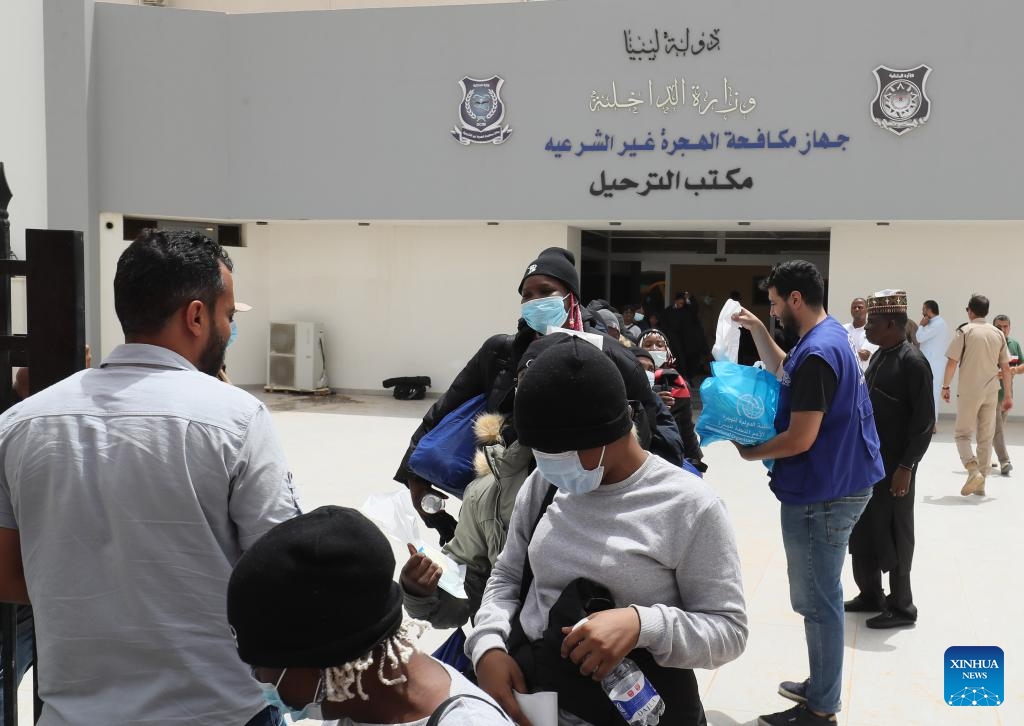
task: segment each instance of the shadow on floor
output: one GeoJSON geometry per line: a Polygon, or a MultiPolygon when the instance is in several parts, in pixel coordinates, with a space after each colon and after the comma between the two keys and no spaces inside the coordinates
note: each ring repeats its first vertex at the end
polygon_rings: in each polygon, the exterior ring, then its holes
{"type": "Polygon", "coordinates": [[[897,646],[888,643],[887,639],[908,628],[876,629],[871,629],[862,623],[857,623],[857,630],[856,637],[852,646],[855,650],[859,650],[884,653],[897,650],[897,646]]]}
{"type": "Polygon", "coordinates": [[[968,496],[956,495],[948,495],[941,497],[936,497],[931,495],[927,495],[922,498],[922,503],[926,504],[944,506],[979,506],[990,501],[994,501],[991,497],[972,495],[968,496]]]}

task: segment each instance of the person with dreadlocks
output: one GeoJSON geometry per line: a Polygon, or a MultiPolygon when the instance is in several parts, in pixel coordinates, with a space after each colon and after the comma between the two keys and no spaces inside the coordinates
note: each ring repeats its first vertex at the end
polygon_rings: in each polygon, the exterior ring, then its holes
{"type": "Polygon", "coordinates": [[[228,619],[242,660],[250,665],[268,703],[295,721],[305,718],[339,721],[339,726],[370,724],[426,725],[429,720],[442,726],[510,726],[511,721],[491,698],[456,671],[419,651],[414,643],[429,625],[420,621],[403,619],[401,591],[393,579],[395,560],[389,543],[379,529],[355,509],[326,505],[274,527],[243,554],[229,579],[227,599],[228,619]]]}
{"type": "MultiPolygon", "coordinates": [[[[517,440],[511,416],[515,391],[515,376],[520,360],[530,344],[548,332],[549,328],[560,328],[580,332],[598,332],[588,324],[594,315],[580,304],[580,284],[574,253],[562,248],[552,247],[544,250],[526,268],[518,288],[521,299],[521,316],[516,334],[499,334],[489,337],[456,377],[449,389],[429,410],[412,436],[407,450],[394,479],[408,486],[414,507],[427,525],[439,531],[442,546],[455,535],[456,520],[444,511],[427,513],[420,507],[424,495],[433,494],[443,499],[448,498],[429,482],[416,475],[409,466],[409,460],[421,439],[450,413],[469,400],[481,394],[486,396],[486,413],[504,416],[500,439],[509,447],[517,440]]],[[[650,392],[642,392],[641,403],[649,410],[653,437],[650,450],[677,464],[683,460],[683,447],[671,415],[650,392]]]]}

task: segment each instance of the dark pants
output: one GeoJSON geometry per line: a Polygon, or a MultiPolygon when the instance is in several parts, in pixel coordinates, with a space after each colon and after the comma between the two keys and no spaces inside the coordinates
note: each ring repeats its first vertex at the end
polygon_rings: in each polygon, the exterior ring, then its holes
{"type": "Polygon", "coordinates": [[[874,601],[897,613],[916,620],[918,611],[913,601],[910,578],[910,573],[901,569],[893,569],[889,574],[890,595],[885,596],[882,585],[882,570],[877,559],[873,557],[853,555],[852,560],[852,568],[855,581],[863,598],[874,601]]]}
{"type": "MultiPolygon", "coordinates": [[[[16,665],[15,684],[17,689],[25,673],[32,664],[35,657],[34,624],[33,612],[30,606],[18,605],[17,610],[16,653],[16,665]]],[[[3,719],[4,699],[2,687],[0,690],[0,723],[3,719]]],[[[0,677],[3,677],[3,669],[0,665],[0,677]]]]}
{"type": "Polygon", "coordinates": [[[246,726],[286,726],[285,721],[276,707],[268,706],[247,722],[246,726]]]}

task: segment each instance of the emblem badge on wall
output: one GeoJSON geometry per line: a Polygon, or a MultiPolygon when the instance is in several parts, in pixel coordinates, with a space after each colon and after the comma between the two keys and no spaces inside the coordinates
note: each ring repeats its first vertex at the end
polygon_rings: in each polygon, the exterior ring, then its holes
{"type": "Polygon", "coordinates": [[[505,106],[500,94],[504,81],[500,76],[493,76],[488,79],[463,78],[459,83],[462,94],[459,111],[460,124],[451,130],[451,134],[460,144],[483,143],[501,144],[508,139],[512,132],[508,125],[502,126],[505,116],[505,106]]]}
{"type": "Polygon", "coordinates": [[[876,95],[871,104],[871,114],[874,122],[881,127],[899,135],[924,124],[930,116],[930,101],[926,92],[926,81],[932,69],[925,64],[916,68],[904,70],[891,69],[885,66],[878,66],[874,71],[877,88],[876,95]]]}

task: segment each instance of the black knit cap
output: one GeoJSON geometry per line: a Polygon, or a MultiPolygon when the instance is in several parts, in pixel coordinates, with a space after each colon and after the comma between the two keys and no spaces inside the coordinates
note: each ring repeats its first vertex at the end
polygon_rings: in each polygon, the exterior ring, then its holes
{"type": "Polygon", "coordinates": [[[227,601],[228,621],[235,634],[240,658],[251,665],[276,668],[297,667],[324,668],[343,665],[369,653],[374,647],[395,633],[403,621],[401,588],[394,582],[395,558],[387,538],[371,521],[354,509],[326,505],[273,527],[241,556],[229,580],[227,601]]]}
{"type": "Polygon", "coordinates": [[[634,346],[628,349],[633,353],[636,358],[647,358],[653,365],[655,362],[653,357],[649,351],[638,346],[634,346]]]}
{"type": "Polygon", "coordinates": [[[526,279],[536,275],[545,275],[563,281],[578,302],[580,298],[579,286],[580,288],[579,276],[575,266],[575,257],[572,252],[566,249],[557,247],[551,247],[542,251],[536,260],[528,265],[517,291],[521,294],[526,279]]]}
{"type": "Polygon", "coordinates": [[[579,337],[563,334],[550,334],[532,343],[524,355],[515,396],[514,411],[515,428],[522,445],[547,453],[557,453],[597,448],[616,441],[631,430],[632,423],[623,379],[615,365],[604,352],[579,337]]]}

